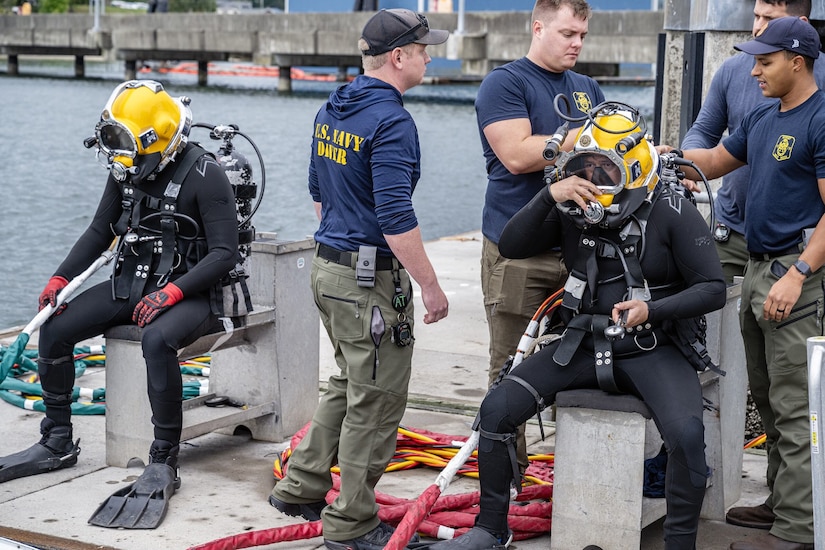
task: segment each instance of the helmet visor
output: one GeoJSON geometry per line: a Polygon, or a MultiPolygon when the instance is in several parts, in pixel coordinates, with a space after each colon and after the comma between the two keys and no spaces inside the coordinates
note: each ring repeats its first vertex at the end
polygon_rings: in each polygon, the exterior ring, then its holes
{"type": "Polygon", "coordinates": [[[608,155],[595,152],[585,152],[572,157],[565,165],[565,172],[569,175],[575,175],[587,180],[598,186],[604,193],[617,194],[624,186],[624,168],[608,155]]]}
{"type": "Polygon", "coordinates": [[[96,128],[96,134],[100,147],[107,155],[116,156],[125,156],[133,158],[136,156],[138,151],[136,142],[130,131],[124,126],[116,122],[116,121],[101,121],[96,128]]]}

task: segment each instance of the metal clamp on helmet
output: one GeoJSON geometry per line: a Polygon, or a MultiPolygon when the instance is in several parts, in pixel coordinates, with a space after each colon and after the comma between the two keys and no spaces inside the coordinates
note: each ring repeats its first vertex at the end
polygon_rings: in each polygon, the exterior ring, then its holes
{"type": "Polygon", "coordinates": [[[189,106],[190,100],[186,97],[172,98],[159,82],[148,80],[131,80],[118,85],[112,93],[95,128],[95,138],[86,140],[87,147],[97,146],[99,159],[107,166],[118,181],[123,181],[131,175],[133,179],[149,179],[166,167],[186,146],[192,122],[192,116],[189,106]]]}
{"type": "Polygon", "coordinates": [[[617,228],[641,205],[647,195],[654,190],[659,180],[658,173],[659,156],[645,134],[644,120],[636,109],[618,102],[606,102],[592,109],[578,134],[572,151],[560,154],[555,166],[566,177],[576,175],[595,184],[602,193],[584,211],[571,202],[556,205],[562,212],[575,218],[581,216],[582,222],[603,227],[617,228]]]}

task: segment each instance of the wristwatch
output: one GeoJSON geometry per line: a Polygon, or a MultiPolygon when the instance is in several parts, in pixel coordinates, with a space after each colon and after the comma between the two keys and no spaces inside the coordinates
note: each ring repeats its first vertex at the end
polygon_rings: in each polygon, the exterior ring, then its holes
{"type": "Polygon", "coordinates": [[[794,267],[806,278],[811,277],[812,273],[811,267],[804,261],[800,259],[793,263],[793,267],[794,267]]]}

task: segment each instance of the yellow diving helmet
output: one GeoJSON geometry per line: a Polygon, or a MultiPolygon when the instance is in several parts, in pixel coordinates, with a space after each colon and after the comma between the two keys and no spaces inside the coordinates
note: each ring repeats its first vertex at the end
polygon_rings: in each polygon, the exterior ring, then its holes
{"type": "Polygon", "coordinates": [[[187,144],[192,122],[192,116],[187,97],[173,98],[164,90],[162,84],[149,80],[131,80],[118,85],[112,93],[95,128],[96,144],[100,153],[106,156],[107,165],[116,179],[123,181],[130,174],[139,180],[150,178],[164,169],[187,144]]]}
{"type": "MultiPolygon", "coordinates": [[[[598,186],[601,192],[597,197],[598,203],[591,203],[585,212],[578,211],[588,223],[606,227],[617,227],[641,205],[647,195],[654,190],[659,180],[659,157],[645,132],[644,121],[636,109],[617,102],[606,102],[595,108],[579,131],[572,151],[560,153],[556,166],[565,177],[575,175],[584,178],[598,186]]],[[[564,208],[569,214],[577,209],[564,208]]]]}

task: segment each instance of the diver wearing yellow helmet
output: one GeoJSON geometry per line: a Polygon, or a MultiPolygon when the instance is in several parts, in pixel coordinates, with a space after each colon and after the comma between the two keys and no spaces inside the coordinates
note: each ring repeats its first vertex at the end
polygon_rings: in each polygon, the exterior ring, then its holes
{"type": "Polygon", "coordinates": [[[46,412],[41,424],[41,441],[26,450],[0,458],[0,482],[76,465],[80,448],[73,438],[71,405],[75,374],[72,352],[77,342],[103,333],[109,327],[133,323],[142,328],[141,345],[145,360],[155,439],[151,446],[147,468],[134,485],[138,490],[116,495],[102,505],[89,522],[106,527],[155,528],[163,519],[168,499],[180,484],[177,462],[182,425],[182,382],[176,351],[209,330],[217,320],[211,293],[222,277],[235,267],[238,256],[238,233],[234,192],[225,174],[215,158],[188,140],[192,117],[186,98],[172,98],[159,82],[129,81],[116,86],[95,128],[95,137],[85,140],[87,147],[95,147],[110,173],[92,221],[50,279],[39,298],[40,307],[56,306],[59,292],[107,249],[115,236],[119,244],[112,278],[80,293],[40,327],[38,367],[46,412]],[[144,513],[125,519],[114,504],[133,499],[123,510],[144,509],[144,513]],[[146,506],[151,497],[155,505],[146,506]]]}
{"type": "Polygon", "coordinates": [[[665,495],[668,513],[664,525],[666,550],[694,550],[707,477],[702,421],[703,403],[697,371],[711,366],[706,353],[701,355],[701,322],[696,318],[725,305],[726,286],[710,231],[699,211],[685,198],[660,182],[660,159],[646,137],[641,118],[636,110],[617,103],[605,103],[593,109],[580,129],[573,150],[559,155],[555,168],[548,169],[547,185],[507,223],[498,246],[503,256],[515,259],[533,257],[560,246],[569,275],[562,301],[549,320],[549,330],[558,336],[519,364],[489,391],[480,408],[478,456],[481,488],[480,511],[472,529],[458,538],[433,544],[431,550],[481,550],[506,548],[512,535],[507,522],[511,485],[520,478],[514,447],[516,428],[552,402],[559,391],[590,388],[635,395],[646,403],[664,439],[668,455],[665,495]],[[685,345],[681,337],[696,337],[685,345]],[[683,326],[693,332],[686,336],[683,326]]]}

